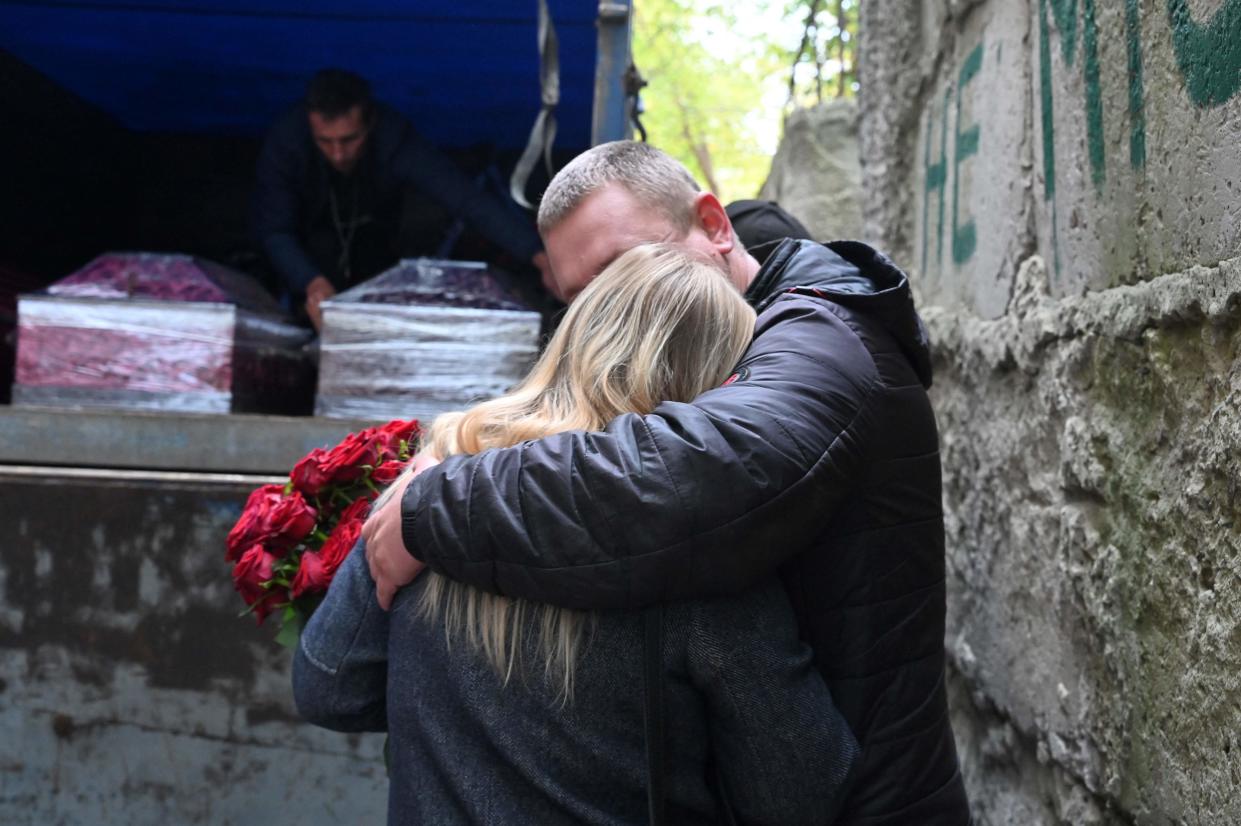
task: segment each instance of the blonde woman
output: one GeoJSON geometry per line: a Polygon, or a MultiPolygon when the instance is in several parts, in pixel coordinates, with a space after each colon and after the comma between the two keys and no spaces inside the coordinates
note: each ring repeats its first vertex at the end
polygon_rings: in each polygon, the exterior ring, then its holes
{"type": "MultiPolygon", "coordinates": [[[[391,741],[389,823],[638,824],[649,818],[643,710],[643,614],[628,612],[583,613],[494,595],[430,574],[399,593],[390,616],[379,609],[360,544],[340,569],[326,599],[304,631],[294,665],[294,691],[300,713],[315,724],[342,731],[387,730],[391,741]]],[[[664,608],[662,658],[666,728],[665,797],[668,823],[719,823],[729,811],[744,823],[830,823],[847,785],[858,748],[801,641],[785,591],[774,579],[741,596],[671,605],[664,608]]],[[[555,432],[599,429],[622,412],[648,412],[663,401],[686,402],[724,382],[750,342],[755,315],[716,266],[663,245],[646,245],[622,255],[579,295],[528,377],[510,394],[434,421],[423,449],[438,457],[505,447],[555,432]]],[[[659,471],[642,465],[656,457],[632,456],[633,473],[659,471]]]]}

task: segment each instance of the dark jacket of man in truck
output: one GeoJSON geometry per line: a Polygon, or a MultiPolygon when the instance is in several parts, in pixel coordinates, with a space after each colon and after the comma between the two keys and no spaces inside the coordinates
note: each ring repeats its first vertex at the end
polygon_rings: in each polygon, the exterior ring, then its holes
{"type": "Polygon", "coordinates": [[[289,109],[271,128],[260,154],[251,217],[253,231],[297,309],[301,307],[317,329],[320,321],[319,304],[344,288],[368,279],[397,262],[403,209],[413,190],[415,203],[427,197],[451,215],[459,217],[518,262],[546,268],[540,242],[530,222],[516,208],[478,186],[395,110],[373,99],[367,80],[343,70],[327,69],[317,73],[308,88],[306,99],[289,109]]]}

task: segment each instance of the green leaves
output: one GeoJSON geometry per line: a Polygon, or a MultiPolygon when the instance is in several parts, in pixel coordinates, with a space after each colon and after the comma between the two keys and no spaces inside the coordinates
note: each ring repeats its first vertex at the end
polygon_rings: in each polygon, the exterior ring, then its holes
{"type": "Polygon", "coordinates": [[[685,164],[694,176],[723,201],[754,197],[768,174],[787,105],[815,103],[815,96],[853,95],[858,0],[752,0],[744,5],[713,0],[641,0],[636,10],[633,47],[635,62],[649,83],[642,96],[645,110],[642,120],[651,142],[685,164]],[[843,57],[844,73],[838,71],[843,57]]]}
{"type": "Polygon", "coordinates": [[[802,28],[802,38],[799,46],[790,53],[791,72],[788,83],[789,106],[813,106],[830,98],[855,96],[857,89],[857,42],[860,0],[788,0],[786,6],[788,14],[797,18],[802,28]]]}
{"type": "MultiPolygon", "coordinates": [[[[635,17],[634,55],[638,66],[650,84],[642,94],[646,112],[643,118],[651,142],[683,162],[697,178],[723,200],[754,196],[765,179],[774,146],[763,146],[762,133],[775,134],[781,114],[767,102],[779,64],[767,54],[761,39],[746,31],[731,6],[707,0],[644,0],[635,17]]],[[[768,2],[757,4],[767,10],[768,2]]]]}
{"type": "Polygon", "coordinates": [[[294,604],[286,605],[281,614],[281,628],[275,638],[275,642],[289,649],[296,649],[304,622],[303,616],[294,604]]]}

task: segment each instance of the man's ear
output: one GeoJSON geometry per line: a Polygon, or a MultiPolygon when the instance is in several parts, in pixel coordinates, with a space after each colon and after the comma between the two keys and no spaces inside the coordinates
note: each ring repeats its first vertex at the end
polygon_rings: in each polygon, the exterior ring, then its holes
{"type": "Polygon", "coordinates": [[[726,255],[732,251],[735,245],[735,238],[731,224],[723,206],[715,195],[709,192],[699,192],[694,198],[694,211],[697,222],[712,244],[722,255],[726,255]]]}

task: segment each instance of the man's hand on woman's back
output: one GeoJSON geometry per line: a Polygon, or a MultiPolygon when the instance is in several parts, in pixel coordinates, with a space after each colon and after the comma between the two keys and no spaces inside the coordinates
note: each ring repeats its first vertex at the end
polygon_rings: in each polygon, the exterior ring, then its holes
{"type": "Polygon", "coordinates": [[[363,527],[362,536],[365,543],[367,560],[371,575],[376,583],[376,598],[383,610],[389,610],[396,591],[409,584],[426,566],[409,554],[402,539],[401,504],[406,489],[414,477],[423,471],[439,463],[438,459],[423,451],[413,458],[413,475],[399,479],[393,484],[396,489],[384,505],[372,514],[363,527]]]}

